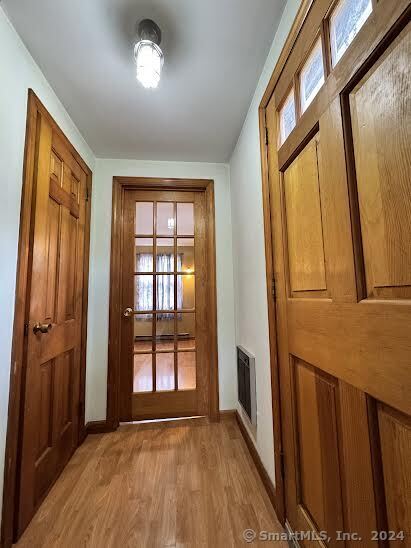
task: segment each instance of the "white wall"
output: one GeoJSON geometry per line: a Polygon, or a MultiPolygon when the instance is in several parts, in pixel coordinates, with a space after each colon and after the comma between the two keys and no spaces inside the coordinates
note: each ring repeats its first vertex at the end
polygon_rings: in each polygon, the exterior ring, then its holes
{"type": "Polygon", "coordinates": [[[233,269],[229,169],[227,165],[221,164],[167,162],[149,162],[129,160],[97,160],[93,184],[91,242],[88,332],[86,399],[86,421],[100,420],[106,417],[107,364],[110,257],[112,195],[112,176],[168,177],[166,178],[200,178],[215,179],[216,236],[217,281],[218,348],[220,399],[220,409],[234,409],[237,401],[237,389],[235,355],[233,269]]]}
{"type": "Polygon", "coordinates": [[[250,108],[230,162],[234,275],[236,322],[236,342],[252,352],[256,358],[257,405],[258,426],[256,436],[256,448],[271,479],[275,481],[272,413],[268,323],[265,272],[265,260],[261,178],[260,146],[259,139],[258,107],[288,34],[300,4],[300,0],[289,0],[286,6],[255,92],[250,108]]]}
{"type": "Polygon", "coordinates": [[[88,164],[90,168],[94,169],[94,156],[41,72],[26,49],[0,7],[0,172],[1,176],[0,225],[0,399],[0,512],[2,499],[5,440],[6,435],[12,334],[14,313],[16,269],[21,197],[23,162],[28,88],[33,88],[35,92],[88,164]]]}

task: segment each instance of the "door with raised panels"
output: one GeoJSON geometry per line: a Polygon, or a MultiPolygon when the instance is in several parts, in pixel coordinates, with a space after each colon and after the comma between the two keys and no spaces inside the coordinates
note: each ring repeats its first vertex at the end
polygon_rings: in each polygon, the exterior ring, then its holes
{"type": "Polygon", "coordinates": [[[409,1],[372,0],[314,0],[267,107],[269,178],[277,298],[276,302],[284,457],[286,517],[293,530],[306,532],[300,543],[305,546],[411,546],[411,151],[411,35],[409,1]]]}
{"type": "Polygon", "coordinates": [[[120,395],[120,420],[130,420],[201,415],[208,414],[207,389],[209,370],[207,351],[206,301],[207,297],[205,198],[204,192],[161,190],[126,190],[124,199],[122,268],[122,305],[120,395]]]}
{"type": "Polygon", "coordinates": [[[34,200],[33,225],[30,245],[29,298],[28,320],[26,326],[26,343],[24,393],[19,491],[18,534],[22,532],[78,445],[80,402],[80,369],[82,330],[83,282],[87,175],[74,157],[59,133],[39,111],[36,137],[37,143],[34,161],[34,200]]]}

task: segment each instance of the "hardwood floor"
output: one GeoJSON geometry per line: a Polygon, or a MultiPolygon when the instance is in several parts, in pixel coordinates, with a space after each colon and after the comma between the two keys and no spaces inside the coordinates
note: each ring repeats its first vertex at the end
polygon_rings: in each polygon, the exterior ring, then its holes
{"type": "MultiPolygon", "coordinates": [[[[283,532],[277,519],[234,418],[230,416],[217,423],[210,423],[204,419],[122,426],[114,433],[89,436],[73,457],[18,543],[18,547],[131,547],[136,548],[151,547],[204,547],[223,548],[247,545],[243,538],[243,530],[250,528],[258,531],[283,532]]],[[[267,542],[252,542],[248,546],[267,546],[267,542]]],[[[289,546],[284,542],[277,542],[276,546],[289,546]]]]}

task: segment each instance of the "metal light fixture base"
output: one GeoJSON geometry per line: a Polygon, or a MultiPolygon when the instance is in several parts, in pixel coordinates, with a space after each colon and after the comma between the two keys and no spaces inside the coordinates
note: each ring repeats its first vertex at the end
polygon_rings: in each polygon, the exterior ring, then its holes
{"type": "Polygon", "coordinates": [[[149,19],[144,19],[137,24],[136,27],[137,36],[139,41],[143,40],[147,40],[152,42],[156,44],[156,45],[160,45],[162,36],[161,30],[158,26],[153,20],[149,19]]]}

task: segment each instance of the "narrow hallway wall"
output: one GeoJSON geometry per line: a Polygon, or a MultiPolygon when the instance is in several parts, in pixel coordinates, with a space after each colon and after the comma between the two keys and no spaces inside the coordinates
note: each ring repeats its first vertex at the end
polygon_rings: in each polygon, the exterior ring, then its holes
{"type": "Polygon", "coordinates": [[[236,343],[243,346],[256,356],[257,408],[258,425],[256,443],[257,450],[270,477],[274,482],[274,457],[269,346],[263,218],[258,110],[260,102],[289,32],[300,4],[300,0],[288,0],[254,95],[245,123],[230,161],[234,275],[235,287],[236,330],[236,343]]]}

